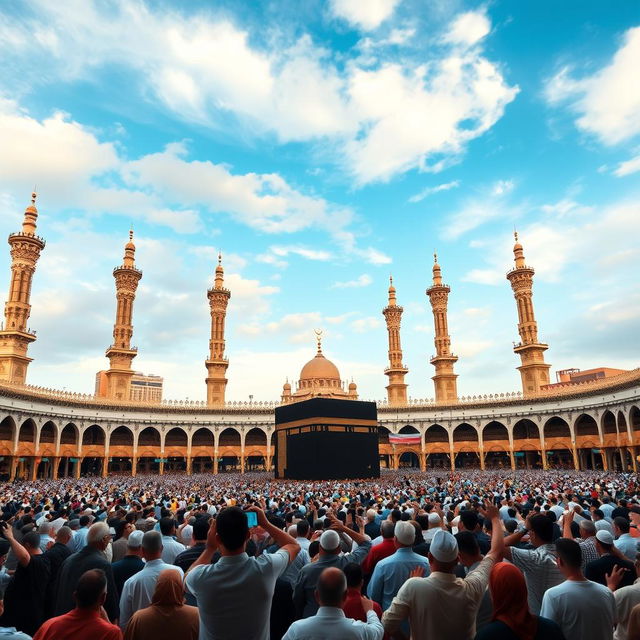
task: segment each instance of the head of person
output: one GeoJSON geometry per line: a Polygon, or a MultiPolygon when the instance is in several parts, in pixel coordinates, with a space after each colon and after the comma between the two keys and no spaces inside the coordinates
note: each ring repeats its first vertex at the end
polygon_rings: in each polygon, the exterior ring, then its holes
{"type": "Polygon", "coordinates": [[[595,534],[596,542],[596,548],[600,556],[609,554],[612,552],[614,545],[614,538],[611,532],[605,529],[598,529],[595,534]]]}
{"type": "Polygon", "coordinates": [[[404,521],[400,521],[395,524],[394,531],[394,540],[396,548],[412,547],[415,541],[416,535],[416,531],[414,527],[410,522],[404,521]]]}
{"type": "Polygon", "coordinates": [[[536,548],[546,544],[551,544],[553,537],[553,523],[547,516],[540,514],[536,514],[530,517],[530,524],[529,535],[531,544],[536,548]]]}
{"type": "Polygon", "coordinates": [[[318,540],[315,540],[310,542],[308,550],[309,557],[312,559],[316,557],[318,554],[320,550],[320,544],[318,540]]]}
{"type": "Polygon", "coordinates": [[[557,565],[565,577],[569,577],[581,573],[582,555],[582,551],[579,544],[575,540],[566,538],[559,538],[555,543],[557,555],[557,565]]]}
{"type": "Polygon", "coordinates": [[[89,610],[99,610],[103,605],[105,601],[107,592],[107,580],[105,572],[100,569],[94,569],[84,572],[79,580],[73,595],[78,609],[89,610]]]}
{"type": "Polygon", "coordinates": [[[195,520],[193,525],[192,534],[192,545],[201,544],[205,543],[207,539],[210,523],[210,518],[200,517],[195,520]]]}
{"type": "Polygon", "coordinates": [[[399,509],[394,509],[390,512],[389,516],[390,520],[394,523],[398,522],[398,521],[402,520],[402,511],[399,509]]]}
{"type": "Polygon", "coordinates": [[[52,527],[52,523],[48,520],[44,520],[38,527],[38,532],[39,532],[41,536],[47,536],[51,537],[52,527]]]}
{"type": "Polygon", "coordinates": [[[493,566],[489,580],[489,588],[493,606],[493,620],[500,621],[507,625],[517,638],[534,638],[537,630],[537,619],[530,613],[528,603],[528,591],[523,573],[513,564],[506,562],[499,562],[493,566]]]}
{"type": "Polygon", "coordinates": [[[390,539],[394,537],[395,526],[394,523],[388,520],[386,520],[381,523],[380,531],[383,539],[390,539]]]}
{"type": "Polygon", "coordinates": [[[40,535],[36,532],[32,530],[25,534],[22,540],[22,544],[29,553],[31,555],[37,555],[41,553],[40,546],[40,535]]]}
{"type": "Polygon", "coordinates": [[[513,533],[517,530],[518,526],[518,522],[514,519],[510,519],[505,522],[505,529],[507,533],[511,534],[513,533]]]}
{"type": "Polygon", "coordinates": [[[340,538],[337,532],[330,529],[326,529],[319,538],[320,550],[319,549],[320,555],[335,555],[339,554],[341,549],[340,544],[340,538]]]}
{"type": "Polygon", "coordinates": [[[441,518],[437,513],[433,512],[428,515],[428,525],[429,529],[441,527],[442,523],[442,519],[441,518]]]}
{"type": "Polygon", "coordinates": [[[626,518],[622,516],[619,516],[613,519],[613,527],[616,538],[622,535],[629,533],[630,527],[630,521],[626,518]]]}
{"type": "Polygon", "coordinates": [[[377,515],[377,511],[374,509],[368,509],[366,513],[367,521],[370,523],[375,521],[377,515]]]}
{"type": "Polygon", "coordinates": [[[347,583],[345,575],[341,569],[335,567],[331,567],[324,570],[319,576],[316,588],[315,594],[317,602],[321,606],[341,608],[346,598],[347,592],[347,583]]]}
{"type": "Polygon", "coordinates": [[[231,555],[238,554],[244,552],[250,533],[246,514],[238,507],[230,507],[221,511],[217,517],[216,522],[216,538],[222,554],[231,555]]]}
{"type": "Polygon", "coordinates": [[[144,536],[144,532],[135,530],[128,536],[127,541],[127,555],[131,555],[142,556],[142,544],[144,536]]]}
{"type": "Polygon", "coordinates": [[[634,504],[629,510],[629,516],[631,523],[637,527],[640,523],[640,507],[634,504]]]}
{"type": "Polygon", "coordinates": [[[82,528],[90,526],[93,520],[93,516],[86,514],[83,515],[79,517],[79,527],[82,528]]]}
{"type": "Polygon", "coordinates": [[[71,528],[65,525],[58,530],[55,538],[57,543],[65,544],[66,546],[70,540],[73,534],[71,528]]]}
{"type": "Polygon", "coordinates": [[[307,538],[310,530],[309,524],[307,520],[304,519],[297,522],[296,527],[296,533],[293,537],[307,538]]]}
{"type": "Polygon", "coordinates": [[[87,545],[91,546],[100,551],[105,551],[110,542],[112,537],[110,533],[108,525],[104,522],[97,522],[89,528],[87,536],[87,545]]]}
{"type": "Polygon", "coordinates": [[[361,590],[363,583],[363,573],[361,565],[357,563],[348,563],[343,569],[346,578],[347,588],[350,589],[354,589],[361,590]]]}
{"type": "Polygon", "coordinates": [[[596,532],[596,527],[594,523],[590,520],[584,519],[579,524],[579,531],[580,537],[584,539],[595,536],[596,532]]]}
{"type": "Polygon", "coordinates": [[[460,512],[460,516],[459,529],[474,532],[477,528],[479,523],[477,512],[467,509],[460,512]]]}
{"type": "Polygon", "coordinates": [[[604,513],[600,508],[596,509],[592,512],[592,520],[595,522],[597,522],[605,519],[604,513]]]}
{"type": "Polygon", "coordinates": [[[152,530],[153,531],[148,531],[143,534],[142,543],[142,556],[147,562],[158,559],[160,558],[163,550],[162,536],[160,532],[152,530]]]}
{"type": "Polygon", "coordinates": [[[161,534],[164,536],[171,536],[175,535],[175,520],[171,517],[165,516],[160,519],[159,523],[161,534]]]}
{"type": "Polygon", "coordinates": [[[181,575],[178,571],[171,569],[166,569],[159,574],[151,602],[152,606],[164,608],[172,608],[184,606],[184,585],[181,575]]]}
{"type": "Polygon", "coordinates": [[[471,531],[460,531],[454,536],[458,545],[460,563],[467,567],[468,567],[481,560],[482,557],[476,536],[471,531]]]}
{"type": "Polygon", "coordinates": [[[428,557],[432,570],[447,573],[452,573],[459,560],[459,553],[457,541],[451,533],[440,529],[435,533],[430,546],[428,557]]]}

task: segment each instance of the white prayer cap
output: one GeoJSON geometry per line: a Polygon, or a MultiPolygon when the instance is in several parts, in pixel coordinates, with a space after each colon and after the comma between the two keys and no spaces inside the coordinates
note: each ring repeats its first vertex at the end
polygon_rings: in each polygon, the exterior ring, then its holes
{"type": "Polygon", "coordinates": [[[441,519],[440,517],[437,513],[434,512],[430,513],[428,517],[428,521],[430,525],[440,525],[441,523],[441,519]]]}
{"type": "Polygon", "coordinates": [[[604,519],[597,521],[594,523],[596,528],[596,530],[603,530],[613,534],[613,531],[611,523],[604,519]]]}
{"type": "Polygon", "coordinates": [[[415,540],[415,534],[416,530],[413,525],[406,521],[398,521],[395,526],[394,530],[394,534],[396,538],[400,544],[408,546],[413,544],[415,540]]]}
{"type": "Polygon", "coordinates": [[[330,530],[325,530],[322,534],[320,538],[320,546],[323,550],[328,551],[333,551],[338,547],[340,543],[340,539],[336,531],[330,530]]]}
{"type": "Polygon", "coordinates": [[[596,539],[602,543],[608,545],[614,545],[614,540],[613,535],[607,530],[602,529],[596,532],[596,539]]]}
{"type": "Polygon", "coordinates": [[[447,563],[452,562],[458,558],[458,545],[454,536],[448,532],[442,530],[438,530],[433,537],[429,551],[437,561],[447,563]]]}
{"type": "Polygon", "coordinates": [[[129,536],[127,539],[127,547],[134,549],[140,548],[142,545],[142,540],[144,536],[144,532],[139,530],[135,530],[129,534],[129,536]]]}

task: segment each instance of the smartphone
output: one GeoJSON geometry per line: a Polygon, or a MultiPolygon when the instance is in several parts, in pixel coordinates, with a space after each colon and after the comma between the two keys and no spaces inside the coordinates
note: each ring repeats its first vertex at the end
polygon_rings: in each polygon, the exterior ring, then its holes
{"type": "Polygon", "coordinates": [[[247,511],[246,514],[248,523],[248,527],[250,528],[258,526],[258,524],[257,513],[253,511],[247,511]]]}

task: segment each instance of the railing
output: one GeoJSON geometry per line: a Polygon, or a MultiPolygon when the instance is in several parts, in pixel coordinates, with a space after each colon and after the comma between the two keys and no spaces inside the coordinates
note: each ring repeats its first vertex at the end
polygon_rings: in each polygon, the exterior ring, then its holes
{"type": "MultiPolygon", "coordinates": [[[[205,400],[171,399],[160,402],[146,402],[98,397],[93,394],[86,394],[32,385],[22,385],[0,382],[0,394],[5,392],[9,395],[22,395],[58,401],[68,401],[73,403],[97,405],[115,408],[127,407],[136,408],[202,410],[206,409],[224,411],[269,411],[282,404],[278,401],[230,401],[222,405],[208,405],[205,400]]],[[[640,368],[614,376],[582,382],[563,387],[559,387],[542,391],[537,394],[524,397],[521,391],[492,394],[484,394],[469,396],[463,396],[454,401],[437,402],[434,398],[411,398],[404,404],[391,404],[386,400],[372,400],[382,409],[422,408],[429,409],[467,405],[484,405],[514,403],[520,403],[524,400],[537,402],[587,394],[591,392],[605,391],[626,383],[640,382],[640,368]]]]}

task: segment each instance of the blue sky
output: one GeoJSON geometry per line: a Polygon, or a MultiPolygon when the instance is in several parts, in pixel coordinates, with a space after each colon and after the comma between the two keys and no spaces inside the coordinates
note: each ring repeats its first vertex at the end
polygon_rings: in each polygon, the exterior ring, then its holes
{"type": "MultiPolygon", "coordinates": [[[[4,234],[17,229],[34,183],[38,186],[39,232],[48,240],[34,280],[31,326],[38,330],[28,382],[88,392],[110,342],[115,304],[111,269],[120,262],[130,224],[135,228],[138,264],[144,273],[135,306],[136,368],[165,376],[165,397],[203,399],[209,325],[206,287],[211,285],[217,250],[222,249],[231,298],[227,327],[229,399],[277,399],[286,376],[295,380],[303,363],[314,354],[313,328],[325,330],[325,353],[337,363],[345,380],[354,377],[364,398],[384,398],[387,339],[382,314],[391,272],[404,309],[402,339],[411,397],[432,398],[433,321],[425,290],[431,282],[432,251],[437,248],[445,279],[451,286],[449,321],[461,395],[518,390],[516,310],[505,274],[512,264],[513,228],[518,228],[528,261],[536,270],[535,301],[540,337],[549,343],[548,360],[554,368],[604,366],[627,368],[638,366],[640,186],[640,7],[636,2],[475,2],[394,0],[342,0],[294,2],[4,2],[0,8],[0,221],[4,234]]],[[[0,269],[8,286],[9,248],[0,255],[0,269]]]]}

